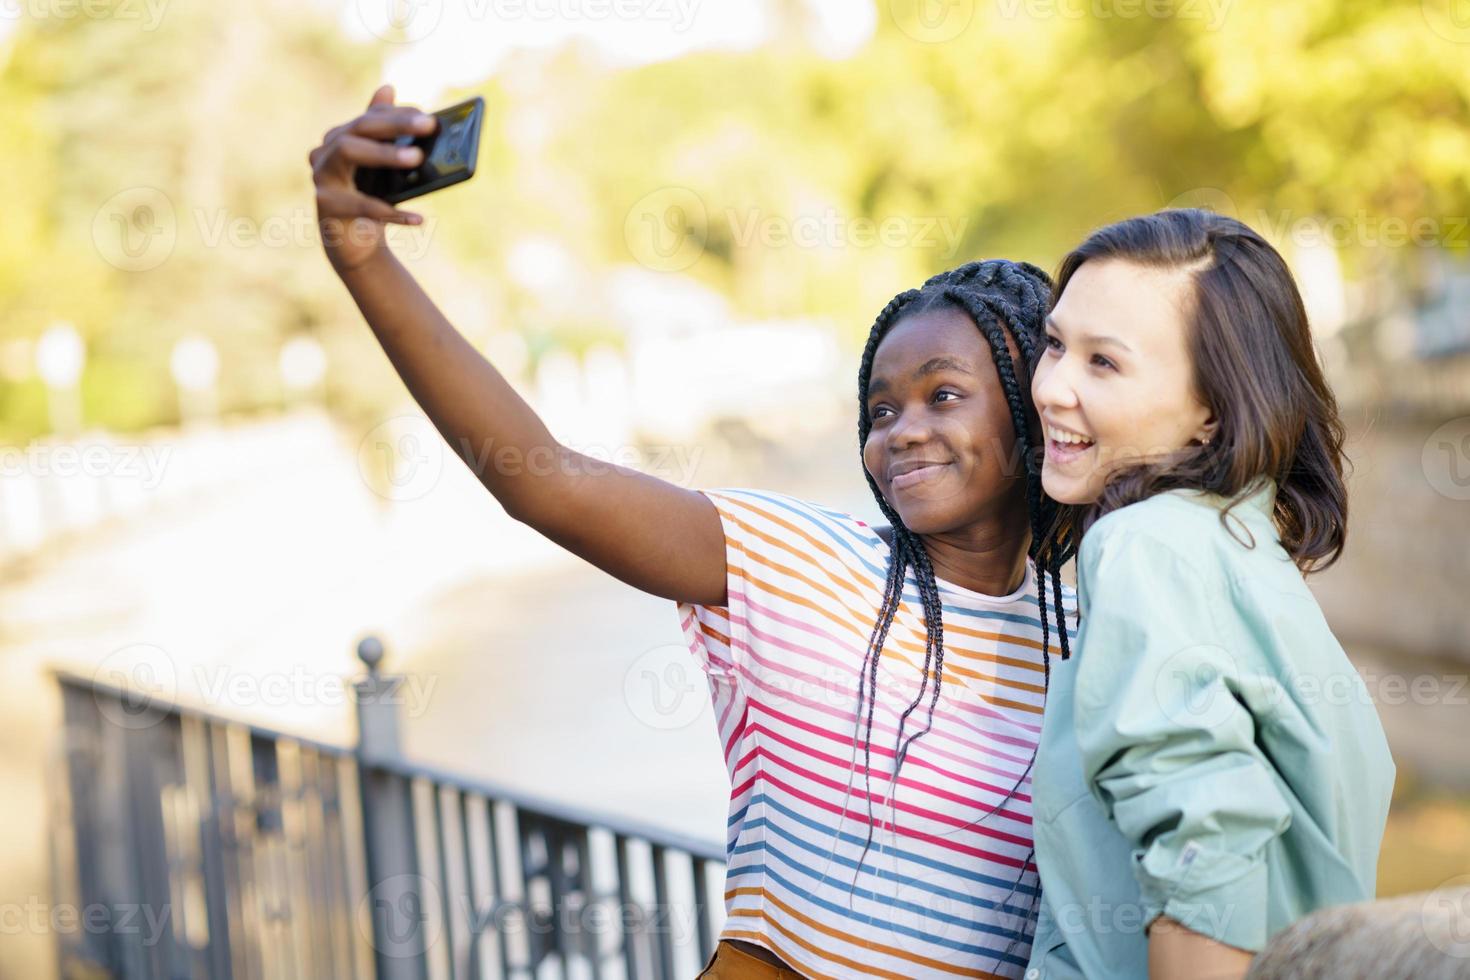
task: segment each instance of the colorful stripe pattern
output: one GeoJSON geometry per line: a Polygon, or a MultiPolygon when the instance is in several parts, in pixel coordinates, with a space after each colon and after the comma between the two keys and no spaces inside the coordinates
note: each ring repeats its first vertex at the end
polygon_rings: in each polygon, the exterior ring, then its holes
{"type": "MultiPolygon", "coordinates": [[[[871,527],[854,517],[784,495],[752,490],[705,491],[721,514],[727,549],[727,606],[678,605],[686,640],[707,677],[732,788],[727,838],[726,923],[721,936],[762,944],[808,977],[1015,977],[1026,967],[1038,903],[1032,844],[1029,766],[1039,734],[1045,691],[1034,575],[1029,567],[1021,589],[1008,597],[985,596],[941,581],[945,648],[941,693],[930,730],[911,744],[894,786],[890,787],[899,717],[917,696],[924,657],[922,606],[912,570],[878,667],[868,786],[857,716],[858,674],[883,595],[889,548],[871,527]],[[859,864],[870,827],[873,841],[859,864]]],[[[904,738],[925,727],[928,692],[904,725],[904,738]]],[[[1075,637],[1075,595],[1064,589],[1064,609],[1075,637]]],[[[1052,656],[1060,656],[1055,624],[1051,623],[1052,656]]]]}

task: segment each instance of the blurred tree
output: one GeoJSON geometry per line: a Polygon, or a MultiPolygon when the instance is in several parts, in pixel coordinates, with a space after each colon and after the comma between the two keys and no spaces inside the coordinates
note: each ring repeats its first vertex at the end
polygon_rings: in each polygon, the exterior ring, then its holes
{"type": "MultiPolygon", "coordinates": [[[[448,195],[414,202],[430,221],[401,248],[472,337],[507,328],[527,333],[533,351],[605,341],[610,320],[600,274],[615,264],[637,263],[718,289],[746,316],[835,316],[856,339],[890,296],[937,271],[977,257],[1006,254],[1048,266],[1096,224],[1174,203],[1224,206],[1278,240],[1332,215],[1346,268],[1384,260],[1410,265],[1424,248],[1383,248],[1384,222],[1436,221],[1427,247],[1470,247],[1454,216],[1470,214],[1470,61],[1431,1],[1309,0],[1291,4],[1117,3],[1113,16],[1078,16],[1079,4],[1034,0],[951,6],[969,16],[936,25],[903,0],[879,2],[876,33],[854,57],[831,61],[806,45],[813,23],[794,0],[772,7],[778,41],[748,52],[705,52],[625,71],[612,68],[585,42],[510,57],[477,90],[489,109],[478,178],[448,195]],[[571,287],[547,289],[502,273],[526,239],[550,240],[564,257],[551,274],[571,287]]],[[[305,153],[327,125],[358,112],[390,47],[346,41],[328,6],[273,0],[221,12],[202,3],[170,5],[155,31],[123,18],[50,19],[17,27],[0,79],[0,117],[23,192],[0,230],[0,340],[33,338],[56,318],[72,320],[89,337],[88,420],[122,427],[169,419],[176,401],[165,389],[168,348],[186,331],[209,334],[226,364],[219,401],[232,410],[277,405],[276,353],[286,336],[309,331],[328,349],[330,401],[340,410],[371,411],[399,389],[318,252],[305,153]],[[165,259],[152,265],[139,237],[149,230],[173,231],[165,259]]],[[[33,381],[0,376],[0,438],[21,438],[45,424],[33,381]]]]}

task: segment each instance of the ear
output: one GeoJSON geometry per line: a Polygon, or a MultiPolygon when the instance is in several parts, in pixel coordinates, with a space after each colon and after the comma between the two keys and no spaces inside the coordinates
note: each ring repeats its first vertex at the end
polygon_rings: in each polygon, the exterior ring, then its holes
{"type": "Polygon", "coordinates": [[[1212,413],[1205,420],[1196,430],[1191,440],[1192,444],[1208,445],[1218,433],[1219,421],[1212,413]]]}

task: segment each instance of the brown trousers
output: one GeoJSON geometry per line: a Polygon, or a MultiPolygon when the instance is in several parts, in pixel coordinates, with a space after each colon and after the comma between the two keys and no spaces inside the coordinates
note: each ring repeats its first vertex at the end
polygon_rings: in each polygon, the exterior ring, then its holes
{"type": "Polygon", "coordinates": [[[721,940],[717,944],[714,952],[702,972],[698,974],[696,980],[805,980],[800,973],[771,964],[725,940],[721,940]]]}

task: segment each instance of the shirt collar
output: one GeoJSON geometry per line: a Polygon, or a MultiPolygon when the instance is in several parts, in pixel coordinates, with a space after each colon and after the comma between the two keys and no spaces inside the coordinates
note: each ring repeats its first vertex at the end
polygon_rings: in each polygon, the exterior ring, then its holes
{"type": "MultiPolygon", "coordinates": [[[[1277,489],[1277,482],[1270,477],[1262,476],[1247,489],[1234,513],[1243,508],[1268,522],[1272,520],[1277,489]]],[[[1184,489],[1177,492],[1185,495],[1223,510],[1229,503],[1231,498],[1209,491],[1184,489]]]]}

